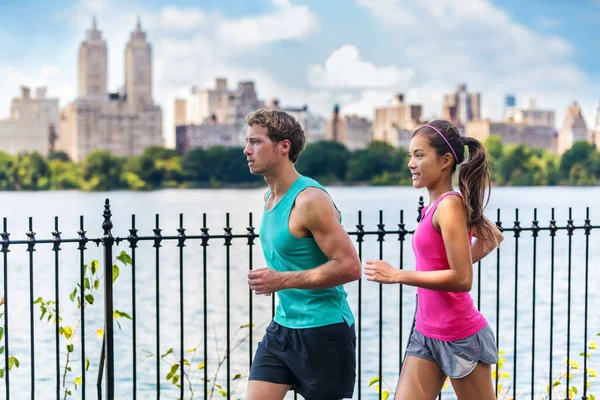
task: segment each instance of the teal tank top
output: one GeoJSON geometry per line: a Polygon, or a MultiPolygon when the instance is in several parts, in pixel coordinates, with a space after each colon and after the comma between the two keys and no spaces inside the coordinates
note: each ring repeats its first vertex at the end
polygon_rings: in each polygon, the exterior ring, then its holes
{"type": "MultiPolygon", "coordinates": [[[[267,266],[279,272],[294,271],[302,271],[315,268],[329,261],[312,237],[304,238],[297,238],[290,233],[288,225],[290,214],[298,194],[308,187],[316,187],[326,192],[320,184],[311,178],[301,176],[294,182],[280,201],[270,211],[265,207],[259,230],[259,235],[264,256],[267,266]]],[[[354,322],[354,318],[346,299],[347,294],[341,285],[333,288],[321,289],[286,289],[278,291],[278,303],[274,319],[280,325],[290,328],[311,328],[344,322],[351,326],[354,322]]],[[[271,195],[268,189],[266,199],[271,195]]]]}

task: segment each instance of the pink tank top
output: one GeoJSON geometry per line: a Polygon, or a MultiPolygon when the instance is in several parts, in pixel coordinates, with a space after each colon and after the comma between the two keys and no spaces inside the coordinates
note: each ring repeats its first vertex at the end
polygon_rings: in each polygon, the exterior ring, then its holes
{"type": "MultiPolygon", "coordinates": [[[[418,298],[418,308],[416,317],[415,328],[426,337],[446,341],[452,341],[459,340],[476,333],[488,324],[486,319],[476,308],[469,292],[446,292],[421,288],[417,288],[418,298]]],[[[442,236],[433,225],[432,218],[441,200],[449,195],[461,195],[456,192],[448,192],[443,195],[430,207],[425,207],[422,212],[422,218],[415,231],[412,242],[412,246],[415,254],[417,271],[429,271],[450,269],[442,236]]]]}

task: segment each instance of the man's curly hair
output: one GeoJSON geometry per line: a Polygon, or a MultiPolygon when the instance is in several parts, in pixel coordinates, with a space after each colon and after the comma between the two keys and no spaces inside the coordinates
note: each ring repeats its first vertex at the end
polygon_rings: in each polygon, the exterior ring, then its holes
{"type": "Polygon", "coordinates": [[[248,113],[245,118],[246,123],[250,126],[256,125],[267,128],[270,140],[277,143],[287,139],[291,142],[289,156],[291,162],[296,163],[306,144],[306,136],[300,124],[294,116],[283,111],[275,110],[260,109],[255,111],[248,113]]]}

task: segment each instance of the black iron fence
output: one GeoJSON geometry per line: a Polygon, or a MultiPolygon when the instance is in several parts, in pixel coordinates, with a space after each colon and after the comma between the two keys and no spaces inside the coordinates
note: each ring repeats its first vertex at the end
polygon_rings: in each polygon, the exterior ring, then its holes
{"type": "MultiPolygon", "coordinates": [[[[184,227],[184,216],[179,214],[178,227],[172,234],[164,234],[157,214],[151,234],[139,235],[134,214],[127,235],[114,237],[109,200],[105,201],[101,236],[89,239],[81,216],[76,238],[63,238],[56,217],[50,239],[37,239],[31,218],[24,240],[11,240],[7,217],[3,221],[0,245],[3,259],[3,292],[0,303],[3,325],[0,331],[2,392],[7,399],[126,398],[240,398],[256,345],[275,308],[275,297],[254,296],[245,283],[245,272],[255,267],[255,253],[260,246],[253,215],[249,214],[246,232],[234,234],[228,213],[222,232],[210,231],[205,213],[200,226],[184,227]]],[[[498,209],[495,223],[505,231],[505,241],[501,248],[476,265],[473,297],[495,331],[500,350],[506,351],[492,373],[498,398],[593,399],[595,373],[594,336],[600,335],[600,298],[596,292],[598,272],[590,262],[599,258],[598,240],[591,242],[593,229],[589,209],[579,211],[577,224],[570,208],[565,222],[556,221],[554,208],[547,223],[539,222],[537,208],[528,222],[520,220],[517,209],[512,223],[503,223],[498,209]]],[[[369,283],[362,279],[348,286],[349,300],[356,316],[358,369],[355,398],[385,398],[393,392],[412,325],[415,303],[414,289],[369,283]]],[[[394,263],[400,268],[412,268],[411,253],[405,247],[416,222],[401,211],[395,224],[385,223],[382,211],[376,221],[363,221],[363,213],[358,211],[356,227],[350,231],[361,259],[378,257],[394,263]],[[384,247],[385,241],[398,243],[384,247]]],[[[448,388],[439,397],[454,398],[448,388]]],[[[418,208],[417,216],[423,206],[422,198],[418,208]]]]}

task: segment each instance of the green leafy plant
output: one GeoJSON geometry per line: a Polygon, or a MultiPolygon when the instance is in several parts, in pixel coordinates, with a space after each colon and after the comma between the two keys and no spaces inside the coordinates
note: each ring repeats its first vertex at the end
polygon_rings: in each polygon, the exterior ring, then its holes
{"type": "MultiPolygon", "coordinates": [[[[589,390],[590,384],[590,380],[596,379],[597,375],[595,369],[588,366],[584,372],[581,368],[580,370],[579,363],[574,359],[570,359],[568,367],[561,371],[551,385],[546,385],[546,394],[544,399],[549,399],[552,393],[553,398],[555,394],[560,395],[567,394],[569,399],[574,399],[577,394],[582,391],[583,388],[577,386],[574,382],[582,382],[583,380],[581,376],[583,374],[587,374],[587,387],[589,390]],[[565,388],[567,377],[569,378],[570,387],[565,388]],[[573,379],[578,377],[580,379],[573,379]]],[[[587,347],[586,351],[579,354],[580,357],[592,360],[592,356],[596,353],[597,347],[595,340],[590,340],[587,347]]],[[[588,392],[586,397],[590,400],[595,400],[594,394],[588,392]]],[[[600,336],[599,332],[596,336],[600,336]]]]}
{"type": "MultiPolygon", "coordinates": [[[[187,381],[186,386],[189,392],[189,400],[194,399],[195,395],[193,382],[196,374],[205,369],[211,368],[211,379],[206,380],[207,386],[206,398],[211,399],[215,397],[229,398],[241,400],[238,394],[238,387],[234,388],[229,395],[229,397],[223,386],[217,382],[222,369],[228,357],[227,353],[221,350],[215,332],[215,340],[217,355],[215,361],[197,360],[197,347],[185,350],[187,355],[182,360],[176,356],[173,348],[169,348],[165,353],[160,356],[161,360],[168,365],[168,372],[165,377],[165,380],[175,387],[180,388],[182,380],[187,381]]],[[[230,353],[232,353],[248,339],[250,334],[250,330],[256,330],[255,325],[246,324],[238,328],[231,339],[230,353]],[[238,334],[243,334],[237,339],[238,334]]],[[[231,380],[239,384],[247,376],[248,370],[243,373],[236,373],[231,380]]],[[[144,361],[155,356],[152,352],[145,351],[147,355],[144,361]]],[[[201,377],[199,381],[204,382],[204,377],[201,377]]]]}
{"type": "MultiPolygon", "coordinates": [[[[3,379],[7,370],[12,370],[13,366],[17,368],[20,366],[19,360],[15,357],[11,355],[8,356],[8,365],[4,365],[5,363],[4,359],[5,351],[5,345],[0,345],[0,362],[0,379],[3,379]]],[[[5,307],[4,296],[0,300],[0,319],[2,319],[4,315],[4,305],[5,307]]],[[[0,343],[2,343],[4,336],[4,327],[0,327],[0,343]]]]}
{"type": "MultiPolygon", "coordinates": [[[[40,297],[33,302],[39,307],[40,315],[40,320],[45,320],[54,325],[58,324],[60,335],[66,340],[65,349],[66,360],[63,367],[61,389],[63,393],[64,400],[82,385],[82,376],[73,377],[71,364],[75,353],[75,349],[81,342],[81,336],[77,334],[81,323],[81,314],[72,324],[64,323],[60,313],[57,321],[56,302],[40,297]]],[[[92,260],[90,264],[84,264],[83,269],[84,276],[83,287],[78,282],[69,296],[70,301],[79,309],[91,306],[95,303],[95,295],[100,289],[103,276],[100,276],[99,264],[98,260],[92,260]]],[[[116,259],[124,265],[131,265],[132,261],[130,256],[123,250],[116,259]]],[[[124,318],[131,320],[130,316],[126,313],[118,310],[114,310],[113,317],[121,330],[119,319],[124,318]]],[[[119,266],[115,264],[112,267],[112,279],[113,283],[118,279],[120,272],[119,266]]],[[[101,340],[104,334],[103,329],[99,328],[85,335],[87,337],[95,334],[101,340]]],[[[90,362],[86,357],[85,362],[85,370],[89,370],[90,362]]]]}

